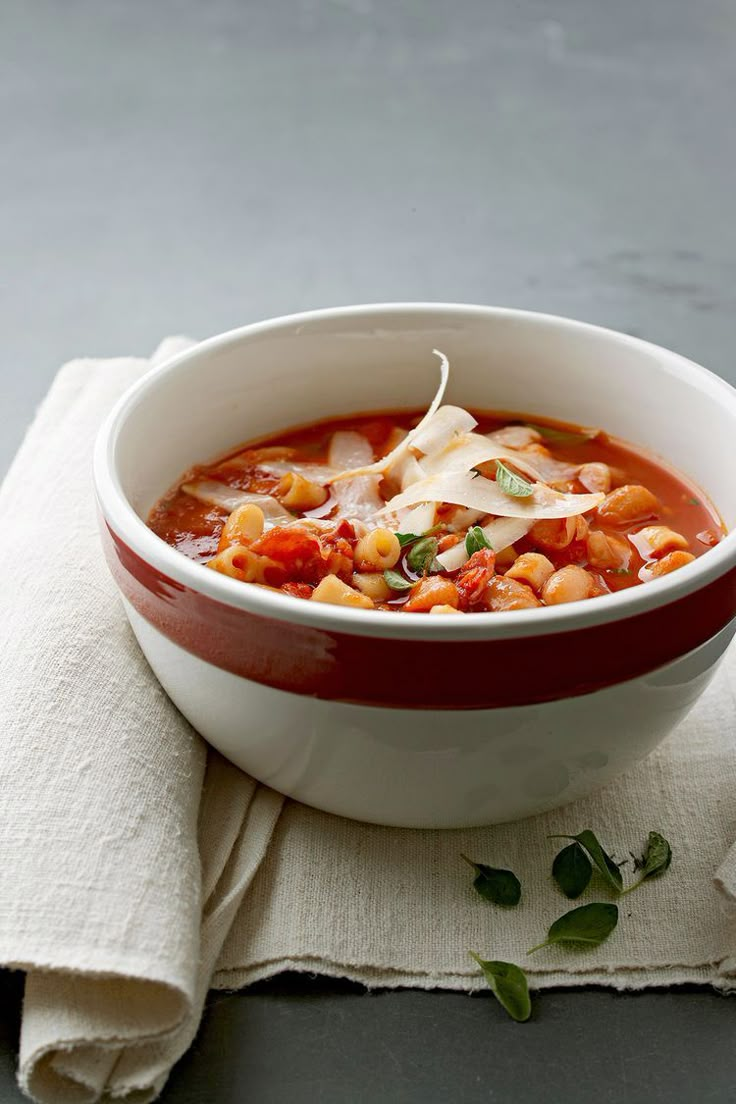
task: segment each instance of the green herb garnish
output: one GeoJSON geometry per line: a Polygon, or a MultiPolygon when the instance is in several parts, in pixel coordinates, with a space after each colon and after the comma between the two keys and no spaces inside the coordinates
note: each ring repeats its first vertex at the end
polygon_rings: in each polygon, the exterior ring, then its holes
{"type": "Polygon", "coordinates": [[[443,570],[442,566],[437,559],[438,545],[436,538],[429,536],[425,536],[413,543],[407,555],[406,560],[407,565],[410,569],[418,574],[426,574],[443,570]]]}
{"type": "Polygon", "coordinates": [[[527,427],[537,432],[543,439],[559,445],[570,445],[581,444],[596,438],[601,431],[597,429],[581,430],[583,431],[564,430],[540,424],[530,423],[524,423],[527,427]]]}
{"type": "Polygon", "coordinates": [[[500,490],[511,497],[524,498],[531,496],[534,490],[533,485],[522,477],[515,473],[500,460],[496,460],[496,482],[500,490]]]}
{"type": "Polygon", "coordinates": [[[473,526],[467,532],[465,540],[465,546],[469,557],[473,555],[474,553],[483,549],[493,549],[480,526],[473,526]]]}
{"type": "Polygon", "coordinates": [[[395,533],[401,547],[405,547],[414,542],[433,534],[442,527],[438,525],[435,525],[424,533],[423,534],[403,533],[395,533]]]}
{"type": "Polygon", "coordinates": [[[627,888],[623,893],[628,893],[637,888],[645,881],[650,878],[659,876],[669,868],[672,858],[672,852],[669,843],[659,832],[651,831],[648,837],[647,847],[643,857],[637,864],[640,874],[639,880],[627,888]]]}
{"type": "Polygon", "coordinates": [[[610,888],[621,894],[623,887],[623,882],[620,870],[603,848],[594,833],[590,830],[585,830],[577,835],[571,835],[561,834],[548,837],[557,839],[562,838],[576,841],[584,848],[593,864],[610,888]]]}
{"type": "Polygon", "coordinates": [[[485,864],[474,862],[462,853],[461,857],[475,870],[477,876],[473,882],[473,886],[480,896],[494,904],[506,907],[512,907],[517,905],[521,896],[521,885],[518,879],[510,870],[493,868],[485,864]]]}
{"type": "Polygon", "coordinates": [[[581,895],[587,887],[592,875],[592,865],[586,853],[576,840],[559,852],[554,861],[552,869],[553,877],[564,894],[571,899],[575,899],[581,895]]]}
{"type": "Polygon", "coordinates": [[[608,903],[592,903],[574,909],[566,913],[553,923],[549,929],[546,940],[529,950],[528,955],[548,946],[561,943],[582,944],[594,947],[600,945],[616,927],[619,913],[616,905],[608,903]]]}
{"type": "Polygon", "coordinates": [[[696,506],[700,505],[700,501],[695,497],[691,497],[688,499],[688,503],[692,505],[696,506]]]}
{"type": "Polygon", "coordinates": [[[392,591],[402,592],[410,589],[413,585],[412,581],[408,580],[399,573],[393,570],[388,569],[383,572],[383,578],[392,591]]]}
{"type": "Polygon", "coordinates": [[[522,969],[514,964],[496,960],[483,960],[471,950],[470,955],[476,961],[482,972],[486,981],[494,995],[512,1019],[518,1022],[526,1022],[531,1014],[531,1003],[526,975],[522,969]]]}

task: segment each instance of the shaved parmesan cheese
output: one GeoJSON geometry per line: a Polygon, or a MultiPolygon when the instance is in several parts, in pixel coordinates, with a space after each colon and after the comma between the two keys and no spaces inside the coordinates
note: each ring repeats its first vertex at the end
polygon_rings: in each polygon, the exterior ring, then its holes
{"type": "Polygon", "coordinates": [[[542,438],[538,431],[528,426],[520,425],[508,425],[487,435],[488,439],[501,445],[514,449],[521,449],[531,444],[541,442],[542,438]]]}
{"type": "Polygon", "coordinates": [[[436,505],[428,502],[415,507],[402,513],[400,519],[401,531],[405,533],[424,534],[435,525],[436,505]]]}
{"type": "Polygon", "coordinates": [[[438,409],[444,395],[449,377],[449,364],[446,356],[437,349],[432,352],[440,358],[441,380],[437,391],[427,412],[417,426],[407,434],[401,442],[384,457],[373,463],[343,471],[332,477],[331,482],[341,481],[354,476],[373,474],[382,476],[406,455],[415,436],[422,431],[438,409]]]}
{"type": "Polygon", "coordinates": [[[422,459],[422,467],[427,474],[433,474],[452,471],[467,471],[483,463],[497,459],[508,461],[521,473],[537,482],[545,482],[572,478],[577,472],[577,467],[550,458],[534,456],[532,462],[523,454],[489,437],[473,433],[468,433],[457,437],[440,451],[422,459]]]}
{"type": "Polygon", "coordinates": [[[278,477],[291,473],[301,476],[307,480],[324,486],[335,473],[335,469],[325,464],[307,463],[284,461],[265,461],[258,464],[259,470],[278,477]]]}
{"type": "Polygon", "coordinates": [[[477,420],[465,410],[455,406],[447,405],[439,408],[432,417],[427,420],[423,428],[419,427],[411,442],[411,450],[426,454],[432,454],[442,449],[452,442],[453,437],[468,433],[477,425],[477,420]]]}
{"type": "Polygon", "coordinates": [[[422,459],[423,470],[429,475],[445,472],[467,471],[479,464],[493,459],[510,458],[510,450],[502,445],[494,444],[486,437],[479,434],[466,433],[452,440],[442,449],[422,459]]]}
{"type": "Polygon", "coordinates": [[[274,523],[279,520],[293,520],[293,515],[284,508],[273,496],[241,491],[226,484],[213,481],[201,481],[182,485],[182,489],[185,493],[206,504],[217,507],[230,513],[241,505],[255,504],[262,510],[267,521],[274,523]]]}
{"type": "MultiPolygon", "coordinates": [[[[367,474],[350,476],[343,473],[339,481],[331,484],[332,497],[337,504],[337,516],[364,519],[372,518],[384,505],[384,501],[378,493],[379,475],[367,474]]],[[[365,471],[369,469],[360,466],[367,463],[369,468],[373,453],[370,443],[363,435],[352,431],[337,431],[331,439],[328,456],[328,465],[338,471],[344,468],[352,468],[365,471]]]]}
{"type": "Polygon", "coordinates": [[[390,473],[392,478],[395,479],[403,490],[415,482],[425,477],[426,473],[414,455],[408,453],[399,463],[392,468],[390,473]]]}
{"type": "MultiPolygon", "coordinates": [[[[494,552],[499,553],[525,536],[533,524],[533,520],[522,518],[497,518],[482,528],[483,533],[494,552]]],[[[465,543],[463,541],[437,556],[438,560],[446,570],[451,571],[459,569],[469,558],[465,543]]]]}
{"type": "Polygon", "coordinates": [[[385,511],[394,511],[424,502],[447,502],[479,510],[498,516],[538,519],[549,518],[563,518],[585,513],[595,508],[605,497],[601,494],[576,495],[560,493],[540,483],[535,483],[532,495],[523,499],[513,498],[503,493],[494,481],[466,472],[450,472],[434,475],[416,483],[389,501],[385,506],[385,511]]]}

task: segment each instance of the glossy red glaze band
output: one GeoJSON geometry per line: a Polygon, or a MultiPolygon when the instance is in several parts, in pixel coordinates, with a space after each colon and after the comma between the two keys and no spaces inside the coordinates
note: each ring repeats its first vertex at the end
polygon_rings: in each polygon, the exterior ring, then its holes
{"type": "Polygon", "coordinates": [[[176,644],[214,665],[271,687],[318,698],[376,706],[443,709],[477,709],[531,704],[585,694],[648,673],[689,652],[711,638],[736,615],[736,567],[698,591],[669,604],[620,621],[559,633],[505,640],[436,642],[369,637],[309,627],[263,617],[219,602],[166,577],[131,550],[108,526],[102,527],[109,566],[123,594],[146,620],[176,644]]]}

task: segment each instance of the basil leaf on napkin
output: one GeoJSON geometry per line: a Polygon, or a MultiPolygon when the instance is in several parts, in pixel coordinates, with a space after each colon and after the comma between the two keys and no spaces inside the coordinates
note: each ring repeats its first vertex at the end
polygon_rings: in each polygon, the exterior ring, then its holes
{"type": "Polygon", "coordinates": [[[589,830],[585,830],[577,835],[558,834],[548,837],[554,839],[564,838],[578,842],[584,848],[592,862],[610,888],[617,893],[621,893],[623,889],[623,879],[619,869],[604,849],[593,832],[589,830]]]}

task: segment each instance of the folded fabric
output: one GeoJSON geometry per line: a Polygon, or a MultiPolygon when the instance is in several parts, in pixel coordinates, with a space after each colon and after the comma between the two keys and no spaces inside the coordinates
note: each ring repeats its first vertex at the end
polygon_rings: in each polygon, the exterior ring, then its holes
{"type": "MultiPolygon", "coordinates": [[[[4,678],[0,687],[0,793],[0,963],[27,971],[18,1079],[38,1101],[92,1102],[132,1094],[138,1102],[152,1099],[195,1034],[208,987],[236,987],[290,968],[350,977],[370,985],[476,989],[483,983],[467,951],[523,963],[533,986],[603,984],[632,989],[679,982],[706,982],[724,991],[736,986],[736,747],[734,740],[736,653],[732,650],[707,694],[670,740],[628,776],[581,803],[513,825],[454,832],[396,830],[356,824],[286,801],[238,771],[206,746],[162,693],[129,630],[99,549],[91,481],[91,451],[97,428],[117,396],[149,365],[145,360],[74,361],[61,370],[0,493],[4,539],[0,554],[4,678]],[[587,953],[551,947],[527,959],[526,952],[569,905],[548,876],[558,843],[547,835],[593,828],[620,859],[641,848],[650,828],[664,832],[675,854],[667,874],[622,899],[620,924],[607,943],[587,953]],[[504,912],[479,899],[460,854],[515,870],[524,885],[520,907],[504,912]]],[[[155,355],[159,361],[183,346],[183,339],[169,339],[155,355]]]]}

